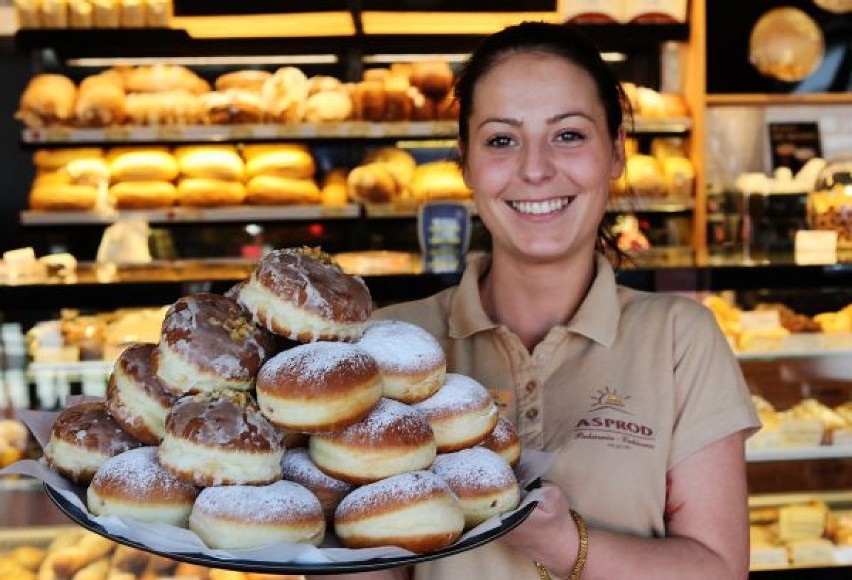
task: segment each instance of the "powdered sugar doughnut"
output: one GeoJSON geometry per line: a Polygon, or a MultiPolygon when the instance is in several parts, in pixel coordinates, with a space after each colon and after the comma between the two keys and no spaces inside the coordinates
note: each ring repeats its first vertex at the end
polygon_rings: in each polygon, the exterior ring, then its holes
{"type": "Polygon", "coordinates": [[[342,543],[348,548],[359,548],[383,546],[396,546],[418,553],[433,551],[449,546],[460,536],[464,526],[464,516],[460,502],[441,478],[428,471],[415,471],[396,475],[356,489],[342,500],[335,513],[335,530],[342,543]]]}
{"type": "Polygon", "coordinates": [[[311,459],[307,448],[295,448],[289,450],[285,453],[281,464],[283,478],[302,485],[316,495],[320,502],[327,521],[332,522],[335,509],[344,496],[354,489],[351,484],[331,477],[318,468],[311,459]]]}
{"type": "Polygon", "coordinates": [[[426,416],[435,435],[438,453],[447,453],[479,444],[492,432],[498,419],[498,410],[492,398],[484,386],[472,378],[456,373],[447,373],[444,385],[431,397],[413,405],[426,416]]]}
{"type": "Polygon", "coordinates": [[[301,342],[320,340],[355,340],[361,335],[364,325],[372,311],[372,301],[368,290],[362,278],[345,274],[327,255],[306,249],[282,249],[271,251],[262,258],[246,283],[235,290],[240,303],[250,311],[257,324],[279,335],[301,342]]]}
{"type": "Polygon", "coordinates": [[[253,387],[256,374],[263,362],[271,355],[272,342],[262,329],[255,327],[248,312],[234,300],[225,296],[209,293],[195,293],[181,298],[168,308],[163,322],[160,341],[154,359],[157,376],[171,393],[177,395],[205,392],[221,389],[248,390],[253,387]]]}
{"type": "Polygon", "coordinates": [[[218,392],[180,398],[167,414],[164,437],[159,447],[158,458],[161,464],[178,479],[201,487],[217,485],[248,484],[266,484],[281,478],[280,462],[284,451],[281,433],[270,424],[260,412],[248,394],[235,392],[218,392]]]}
{"type": "Polygon", "coordinates": [[[497,453],[513,468],[517,466],[519,462],[521,454],[521,446],[519,437],[516,428],[506,417],[501,415],[498,419],[497,423],[491,433],[480,445],[497,453]]]}
{"type": "Polygon", "coordinates": [[[383,383],[383,396],[406,403],[413,403],[426,399],[435,393],[443,384],[446,370],[446,361],[444,353],[438,341],[424,329],[414,324],[396,320],[378,320],[370,323],[356,344],[365,350],[375,358],[381,370],[383,383]]]}
{"type": "Polygon", "coordinates": [[[363,420],[340,431],[312,435],[309,444],[310,457],[319,468],[331,476],[353,484],[369,483],[403,472],[427,469],[432,463],[436,454],[435,438],[425,417],[409,406],[390,399],[382,398],[370,414],[363,420]]]}
{"type": "Polygon", "coordinates": [[[154,445],[130,450],[109,459],[100,466],[87,490],[87,504],[90,512],[96,515],[128,516],[145,522],[162,523],[185,527],[194,502],[199,490],[194,486],[180,481],[167,472],[156,459],[157,449],[154,445]]]}
{"type": "Polygon", "coordinates": [[[246,486],[242,485],[211,487],[202,490],[195,502],[189,521],[189,528],[197,533],[208,547],[216,549],[243,549],[256,547],[275,542],[307,543],[318,546],[324,540],[325,520],[319,500],[305,487],[291,481],[278,481],[266,486],[246,486]]]}
{"type": "Polygon", "coordinates": [[[364,418],[375,406],[382,394],[382,378],[376,361],[365,351],[350,343],[324,341],[299,345],[280,353],[265,363],[258,373],[256,384],[258,402],[262,411],[272,423],[283,429],[310,433],[339,430],[364,418]]]}
{"type": "Polygon", "coordinates": [[[89,483],[100,465],[110,458],[142,444],[125,431],[109,414],[104,401],[81,403],[63,410],[56,419],[52,427],[50,439],[44,449],[44,457],[50,467],[74,483],[84,485],[89,483]]]}
{"type": "Polygon", "coordinates": [[[115,420],[129,433],[144,444],[157,445],[161,441],[165,431],[165,418],[169,408],[174,404],[176,398],[157,377],[153,369],[153,356],[156,349],[155,344],[139,343],[127,347],[116,360],[107,386],[107,408],[115,420]]]}
{"type": "Polygon", "coordinates": [[[507,512],[517,507],[520,499],[520,489],[513,470],[505,460],[496,453],[483,447],[474,447],[447,454],[439,454],[432,466],[432,471],[447,482],[450,488],[460,500],[464,512],[466,528],[471,528],[494,516],[507,512]]]}

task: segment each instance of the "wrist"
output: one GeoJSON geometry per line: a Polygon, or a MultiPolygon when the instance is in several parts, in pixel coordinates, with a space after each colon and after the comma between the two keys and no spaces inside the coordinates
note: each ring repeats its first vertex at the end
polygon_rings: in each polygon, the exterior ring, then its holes
{"type": "MultiPolygon", "coordinates": [[[[572,509],[569,512],[576,527],[578,539],[578,545],[576,555],[574,562],[565,578],[567,580],[580,580],[585,566],[588,554],[588,530],[585,521],[579,513],[572,509]]],[[[540,580],[553,580],[547,568],[537,561],[534,562],[540,580]]]]}

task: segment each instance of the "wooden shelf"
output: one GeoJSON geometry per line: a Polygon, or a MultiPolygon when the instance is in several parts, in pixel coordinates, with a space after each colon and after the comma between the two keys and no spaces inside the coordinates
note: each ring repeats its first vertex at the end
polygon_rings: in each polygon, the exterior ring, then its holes
{"type": "Polygon", "coordinates": [[[771,94],[761,93],[759,94],[708,94],[705,98],[706,105],[711,106],[785,106],[818,105],[852,105],[852,93],[824,93],[802,94],[771,94]]]}

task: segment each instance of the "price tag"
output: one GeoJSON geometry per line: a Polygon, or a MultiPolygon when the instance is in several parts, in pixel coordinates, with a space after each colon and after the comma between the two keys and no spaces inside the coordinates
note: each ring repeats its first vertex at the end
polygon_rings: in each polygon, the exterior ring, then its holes
{"type": "Polygon", "coordinates": [[[452,202],[434,202],[421,205],[418,211],[418,236],[423,259],[423,270],[430,272],[456,272],[462,269],[465,255],[469,247],[471,228],[470,210],[465,204],[452,202]]]}
{"type": "Polygon", "coordinates": [[[796,264],[835,264],[837,261],[837,252],[838,232],[826,230],[800,230],[796,232],[794,244],[794,256],[796,264]]]}

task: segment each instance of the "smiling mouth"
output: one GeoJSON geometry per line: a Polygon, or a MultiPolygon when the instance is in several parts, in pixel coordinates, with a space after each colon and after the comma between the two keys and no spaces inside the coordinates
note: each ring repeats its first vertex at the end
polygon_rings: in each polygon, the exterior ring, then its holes
{"type": "Polygon", "coordinates": [[[507,204],[517,212],[522,214],[531,215],[544,215],[562,210],[573,202],[574,197],[561,197],[538,201],[507,201],[507,204]]]}

